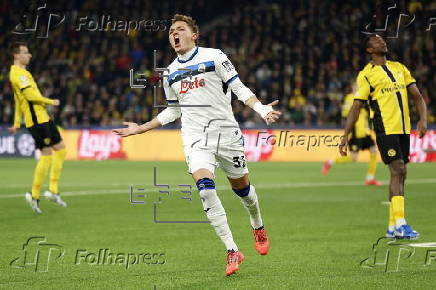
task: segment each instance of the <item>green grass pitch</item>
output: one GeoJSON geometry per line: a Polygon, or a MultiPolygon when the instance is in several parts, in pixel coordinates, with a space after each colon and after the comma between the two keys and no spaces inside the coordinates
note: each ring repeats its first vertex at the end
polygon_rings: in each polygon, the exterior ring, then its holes
{"type": "MultiPolygon", "coordinates": [[[[269,255],[259,256],[255,250],[247,213],[219,170],[216,182],[235,240],[246,258],[238,273],[230,277],[225,276],[225,249],[209,224],[199,223],[154,223],[154,202],[161,201],[155,205],[157,221],[206,221],[197,192],[184,163],[165,162],[89,161],[69,161],[65,163],[61,186],[68,208],[60,208],[41,197],[42,216],[35,215],[24,201],[23,193],[29,189],[35,160],[0,159],[0,288],[9,289],[60,289],[114,288],[129,289],[329,289],[397,289],[401,288],[434,289],[436,265],[436,247],[426,261],[426,248],[415,248],[412,256],[401,255],[398,271],[385,272],[385,266],[361,267],[360,262],[373,254],[371,245],[384,234],[387,224],[387,186],[369,187],[362,185],[367,165],[363,163],[334,166],[328,176],[321,176],[321,163],[249,163],[251,181],[256,187],[260,199],[263,218],[272,243],[269,255]],[[105,264],[94,262],[100,250],[120,255],[118,262],[108,259],[105,264]],[[153,186],[153,167],[157,167],[157,184],[169,184],[169,195],[157,192],[167,188],[153,186]],[[45,237],[46,242],[23,248],[23,244],[31,237],[45,237]],[[182,198],[190,195],[179,191],[189,189],[179,184],[192,184],[192,201],[182,198]],[[144,200],[145,204],[131,204],[129,188],[132,183],[135,202],[144,200]],[[127,268],[125,262],[129,253],[132,264],[127,268]]],[[[406,218],[421,234],[420,242],[436,242],[436,164],[410,164],[406,189],[406,218]]],[[[386,184],[388,177],[387,167],[379,163],[377,177],[386,184]]]]}

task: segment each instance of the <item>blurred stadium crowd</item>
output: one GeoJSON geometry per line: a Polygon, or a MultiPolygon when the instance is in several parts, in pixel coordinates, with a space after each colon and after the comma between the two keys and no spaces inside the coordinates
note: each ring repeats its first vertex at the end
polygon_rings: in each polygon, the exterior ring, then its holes
{"type": "MultiPolygon", "coordinates": [[[[252,89],[264,104],[278,98],[284,115],[279,124],[283,126],[337,126],[341,124],[341,100],[350,90],[350,83],[368,61],[364,48],[365,33],[383,26],[389,5],[375,6],[366,1],[238,1],[222,3],[218,1],[190,0],[178,2],[127,0],[119,1],[57,1],[38,13],[54,13],[66,15],[65,21],[50,30],[47,38],[38,38],[33,35],[19,35],[12,33],[17,23],[23,22],[22,15],[34,15],[42,2],[29,1],[29,5],[20,5],[11,0],[3,0],[0,6],[0,25],[6,28],[0,36],[0,62],[2,66],[0,74],[0,124],[13,124],[13,95],[7,79],[11,58],[7,51],[8,44],[14,40],[23,40],[29,43],[33,57],[30,68],[44,96],[61,99],[61,107],[51,108],[55,120],[64,127],[115,126],[124,121],[145,122],[159,112],[153,106],[153,86],[159,77],[153,70],[153,49],[158,51],[157,67],[166,67],[176,56],[167,42],[171,16],[176,13],[192,14],[200,26],[200,46],[220,48],[225,51],[239,72],[241,80],[252,89]],[[97,19],[107,15],[114,20],[160,20],[167,25],[157,31],[93,31],[89,28],[77,31],[79,18],[97,19]],[[147,78],[147,87],[142,89],[130,88],[129,69],[142,74],[147,78]]],[[[429,107],[429,122],[436,122],[435,28],[426,32],[429,18],[436,15],[436,1],[399,1],[396,9],[389,10],[391,19],[387,31],[378,33],[385,36],[395,35],[399,13],[416,16],[409,26],[401,24],[398,37],[387,38],[390,60],[400,60],[412,71],[429,107]]],[[[246,127],[257,126],[261,121],[251,110],[234,100],[235,117],[246,127]]],[[[163,103],[163,94],[158,94],[157,103],[163,103]]],[[[32,17],[26,17],[27,25],[31,25],[32,17]]],[[[39,29],[44,29],[44,22],[40,21],[39,29]]]]}

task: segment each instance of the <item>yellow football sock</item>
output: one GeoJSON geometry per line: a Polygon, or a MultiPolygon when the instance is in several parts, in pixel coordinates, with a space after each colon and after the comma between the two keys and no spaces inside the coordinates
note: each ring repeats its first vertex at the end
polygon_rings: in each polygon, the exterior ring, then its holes
{"type": "Polygon", "coordinates": [[[60,149],[62,150],[54,151],[50,175],[50,180],[49,189],[52,193],[57,194],[59,194],[58,184],[66,154],[66,149],[60,149]]]}
{"type": "Polygon", "coordinates": [[[389,224],[388,222],[389,229],[393,229],[395,226],[395,220],[393,212],[393,204],[391,201],[389,204],[389,224]]]}
{"type": "Polygon", "coordinates": [[[347,155],[348,156],[341,156],[337,158],[336,157],[335,163],[348,163],[352,162],[352,160],[351,156],[347,155]]]}
{"type": "Polygon", "coordinates": [[[32,195],[33,199],[39,199],[39,198],[41,187],[44,181],[46,176],[52,160],[52,156],[50,155],[41,155],[40,159],[38,162],[34,172],[34,176],[32,186],[32,195]]]}
{"type": "Polygon", "coordinates": [[[374,153],[370,153],[370,159],[368,163],[367,176],[371,176],[374,177],[375,175],[377,164],[377,154],[375,151],[374,153]]]}
{"type": "Polygon", "coordinates": [[[406,223],[405,221],[404,204],[404,196],[393,196],[391,199],[393,214],[393,216],[395,220],[396,226],[398,227],[406,223]]]}

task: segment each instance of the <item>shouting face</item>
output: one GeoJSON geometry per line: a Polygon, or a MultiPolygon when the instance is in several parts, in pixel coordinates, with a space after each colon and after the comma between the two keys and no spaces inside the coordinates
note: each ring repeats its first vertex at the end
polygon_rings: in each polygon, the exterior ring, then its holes
{"type": "Polygon", "coordinates": [[[184,54],[195,46],[195,42],[198,37],[198,34],[193,32],[186,22],[182,21],[175,21],[171,26],[169,32],[169,40],[172,47],[178,54],[184,54]]]}

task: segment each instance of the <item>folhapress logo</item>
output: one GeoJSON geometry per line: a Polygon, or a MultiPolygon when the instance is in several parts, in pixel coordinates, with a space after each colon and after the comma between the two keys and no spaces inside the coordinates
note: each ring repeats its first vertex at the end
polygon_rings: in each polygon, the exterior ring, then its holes
{"type": "Polygon", "coordinates": [[[30,237],[22,247],[22,255],[14,259],[10,262],[10,266],[14,268],[18,268],[23,269],[28,268],[32,269],[36,272],[48,272],[49,265],[54,263],[58,263],[64,254],[64,250],[62,246],[55,244],[46,243],[46,237],[30,237]]]}

